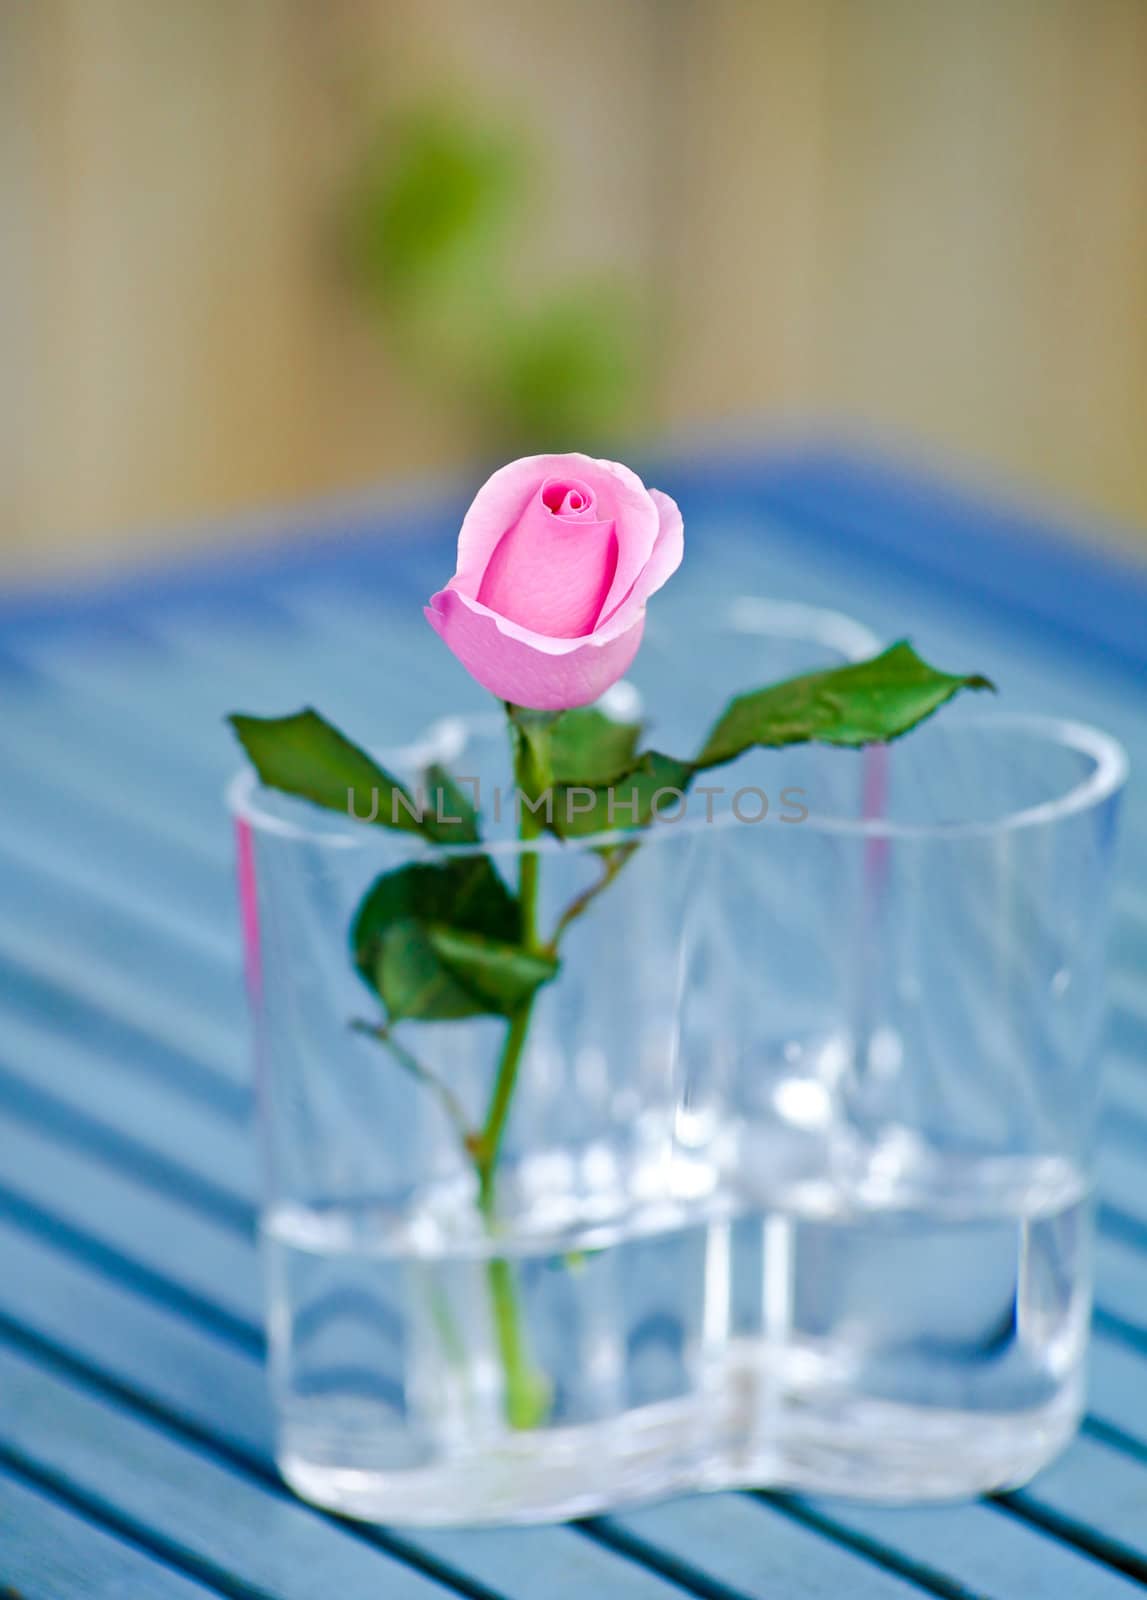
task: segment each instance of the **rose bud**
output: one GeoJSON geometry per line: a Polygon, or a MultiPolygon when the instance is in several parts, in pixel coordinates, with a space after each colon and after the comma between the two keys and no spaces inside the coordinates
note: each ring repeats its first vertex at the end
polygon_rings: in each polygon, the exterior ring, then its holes
{"type": "Polygon", "coordinates": [[[427,620],[476,680],[500,699],[538,710],[560,710],[593,702],[627,671],[640,644],[647,600],[677,569],[683,554],[683,522],[676,502],[658,490],[648,490],[631,470],[620,464],[573,453],[524,457],[501,468],[479,489],[459,532],[456,574],[426,607],[427,620]]]}

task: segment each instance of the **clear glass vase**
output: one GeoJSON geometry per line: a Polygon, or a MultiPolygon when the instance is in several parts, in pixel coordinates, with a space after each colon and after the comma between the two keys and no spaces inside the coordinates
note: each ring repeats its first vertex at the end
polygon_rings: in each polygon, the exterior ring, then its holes
{"type": "MultiPolygon", "coordinates": [[[[467,1137],[485,1124],[509,1026],[498,1018],[398,1025],[388,1046],[352,1026],[378,1019],[350,958],[347,928],[373,878],[427,852],[413,837],[324,813],[237,779],[233,791],[267,1183],[262,1226],[279,1465],[298,1492],[337,1511],[402,1524],[560,1519],[687,1488],[755,1484],[899,1499],[969,1494],[1025,1480],[1071,1435],[1080,1414],[1089,1302],[1091,1147],[1106,912],[1122,752],[1104,736],[1069,724],[949,712],[897,744],[859,753],[808,748],[751,754],[663,813],[608,887],[567,930],[559,976],[540,990],[520,1057],[492,1194],[483,1197],[467,1137]]],[[[601,840],[517,842],[504,728],[446,721],[400,760],[412,774],[433,757],[479,785],[487,852],[510,884],[528,848],[538,865],[541,926],[552,927],[602,875],[601,840]]],[[[867,650],[862,633],[828,643],[835,624],[795,626],[757,618],[745,688],[867,650]]]]}

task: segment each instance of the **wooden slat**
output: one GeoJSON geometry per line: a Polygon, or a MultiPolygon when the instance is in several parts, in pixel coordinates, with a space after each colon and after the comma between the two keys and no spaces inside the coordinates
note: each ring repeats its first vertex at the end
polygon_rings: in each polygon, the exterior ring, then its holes
{"type": "Polygon", "coordinates": [[[0,1004],[0,1082],[6,1087],[19,1083],[50,1097],[78,1115],[147,1146],[166,1159],[248,1201],[254,1200],[254,1131],[251,1117],[233,1117],[229,1102],[204,1104],[195,1084],[190,1088],[164,1059],[141,1049],[138,1057],[61,1026],[49,1016],[21,1010],[10,1004],[0,1004]]]}
{"type": "Polygon", "coordinates": [[[1105,1558],[1119,1563],[1127,1570],[1147,1584],[1147,1465],[1147,1444],[1143,1450],[1139,1472],[1127,1471],[1127,1454],[1094,1437],[1080,1437],[1027,1487],[1008,1498],[1014,1505],[1037,1512],[1049,1527],[1059,1528],[1086,1547],[1093,1547],[1105,1558]]]}
{"type": "Polygon", "coordinates": [[[1114,1433],[1125,1436],[1147,1453],[1147,1338],[1139,1349],[1127,1345],[1101,1331],[1095,1335],[1089,1378],[1089,1404],[1092,1415],[1107,1425],[1114,1433]]]}
{"type": "Polygon", "coordinates": [[[66,1039],[61,1045],[53,1090],[45,1089],[37,1079],[10,1069],[0,1054],[0,1102],[7,1115],[49,1135],[61,1143],[102,1160],[164,1194],[200,1210],[235,1231],[252,1236],[255,1225],[254,1184],[246,1149],[239,1164],[231,1160],[228,1144],[237,1132],[233,1124],[208,1117],[197,1105],[183,1105],[174,1118],[170,1102],[149,1084],[132,1084],[130,1094],[109,1094],[102,1079],[84,1072],[84,1058],[72,1058],[77,1071],[64,1094],[58,1093],[70,1056],[66,1039]],[[184,1160],[189,1142],[195,1141],[203,1154],[192,1168],[184,1160]]]}
{"type": "Polygon", "coordinates": [[[0,1328],[31,1351],[46,1350],[83,1373],[211,1439],[217,1447],[253,1462],[270,1460],[272,1433],[270,1398],[263,1365],[261,1338],[238,1342],[133,1286],[127,1279],[76,1252],[59,1236],[48,1239],[0,1213],[0,1328]]]}
{"type": "Polygon", "coordinates": [[[1097,1239],[1095,1253],[1097,1282],[1100,1287],[1100,1304],[1103,1311],[1109,1313],[1140,1334],[1147,1349],[1147,1253],[1104,1230],[1097,1239]]]}
{"type": "MultiPolygon", "coordinates": [[[[113,951],[98,945],[84,952],[65,933],[55,942],[32,931],[24,942],[18,929],[0,921],[0,964],[10,990],[18,996],[25,982],[40,994],[46,989],[66,998],[72,1006],[110,1017],[118,1024],[189,1057],[227,1083],[246,1085],[249,1075],[243,1052],[244,1034],[234,1025],[227,1027],[227,1012],[220,1018],[205,1004],[200,1007],[172,996],[161,1000],[147,970],[121,962],[113,951]]],[[[234,997],[227,1009],[235,1016],[234,997]]]]}
{"type": "Polygon", "coordinates": [[[99,990],[80,995],[57,972],[46,975],[25,961],[0,953],[0,990],[9,1009],[32,1020],[43,1017],[50,1026],[113,1051],[121,1050],[130,1063],[150,1062],[152,1070],[177,1080],[182,1089],[236,1119],[246,1119],[249,1103],[249,1071],[237,1038],[228,1043],[228,1053],[205,1060],[187,1052],[177,1030],[172,1030],[145,993],[139,991],[141,1015],[125,1017],[107,1008],[99,990]]]}
{"type": "Polygon", "coordinates": [[[416,1572],[395,1564],[395,1551],[442,1575],[446,1585],[514,1600],[535,1600],[540,1573],[548,1596],[568,1600],[591,1593],[607,1593],[621,1600],[672,1600],[675,1589],[655,1573],[618,1556],[569,1529],[408,1533],[383,1538],[327,1517],[298,1501],[269,1474],[264,1478],[206,1454],[108,1396],[99,1394],[11,1343],[0,1328],[0,1381],[9,1400],[0,1419],[0,1455],[69,1493],[118,1525],[139,1524],[154,1546],[215,1576],[257,1586],[283,1600],[314,1596],[376,1594],[417,1597],[441,1591],[416,1572]]]}
{"type": "Polygon", "coordinates": [[[111,812],[136,831],[159,831],[164,839],[181,845],[192,854],[213,864],[228,859],[227,836],[218,826],[219,784],[206,766],[183,759],[176,740],[159,750],[148,750],[131,718],[107,719],[96,736],[89,717],[72,701],[55,695],[46,706],[40,696],[7,707],[0,733],[0,761],[14,782],[33,771],[39,785],[66,792],[79,788],[88,808],[111,812]]]}
{"type": "Polygon", "coordinates": [[[205,1011],[234,1033],[243,1025],[243,992],[239,977],[238,918],[228,909],[204,938],[189,937],[186,923],[162,915],[162,908],[153,901],[145,907],[123,903],[107,879],[96,885],[78,882],[72,873],[49,871],[44,861],[29,853],[13,855],[9,849],[0,840],[0,921],[22,935],[17,953],[27,961],[28,955],[55,946],[116,962],[128,974],[138,974],[156,984],[177,1004],[205,1011]]]}
{"type": "Polygon", "coordinates": [[[0,1343],[0,1380],[6,1400],[0,1420],[0,1453],[18,1470],[31,1473],[87,1509],[93,1518],[130,1533],[169,1560],[197,1571],[208,1581],[232,1589],[241,1584],[283,1600],[328,1600],[332,1593],[352,1599],[377,1600],[380,1589],[400,1600],[435,1600],[448,1590],[310,1509],[300,1502],[187,1445],[114,1403],[47,1369],[23,1353],[0,1343]]]}
{"type": "Polygon", "coordinates": [[[1142,1589],[1135,1580],[1106,1566],[1047,1533],[992,1505],[879,1509],[839,1502],[812,1502],[810,1508],[823,1530],[894,1550],[953,1592],[1021,1600],[1039,1596],[1056,1600],[1127,1600],[1142,1589]]]}
{"type": "Polygon", "coordinates": [[[5,825],[9,848],[27,857],[56,856],[63,862],[77,861],[82,878],[90,875],[87,865],[95,861],[101,879],[129,876],[151,896],[179,904],[181,917],[193,923],[203,920],[217,923],[229,899],[232,877],[223,853],[213,862],[196,862],[170,850],[158,818],[146,827],[127,829],[116,811],[83,804],[73,792],[47,784],[28,771],[6,776],[5,825]],[[77,812],[81,818],[80,831],[75,830],[77,812]]]}
{"type": "Polygon", "coordinates": [[[778,1597],[847,1596],[851,1600],[905,1600],[920,1593],[919,1587],[874,1562],[862,1564],[849,1549],[829,1542],[776,1507],[746,1495],[721,1494],[702,1498],[692,1497],[602,1519],[600,1525],[620,1548],[629,1550],[703,1592],[714,1581],[747,1600],[774,1600],[778,1597]]]}
{"type": "Polygon", "coordinates": [[[206,1600],[214,1591],[186,1577],[159,1558],[94,1524],[90,1519],[65,1508],[39,1488],[24,1482],[0,1465],[0,1593],[8,1600],[77,1600],[125,1600],[206,1600]]]}
{"type": "Polygon", "coordinates": [[[3,1153],[0,1177],[0,1213],[36,1216],[46,1234],[56,1228],[93,1242],[93,1254],[138,1268],[139,1280],[172,1287],[172,1296],[219,1313],[220,1325],[237,1327],[241,1337],[253,1337],[262,1320],[261,1282],[252,1244],[219,1222],[117,1170],[90,1153],[62,1145],[48,1133],[19,1121],[0,1107],[0,1149],[3,1153]]]}
{"type": "MultiPolygon", "coordinates": [[[[238,939],[236,921],[219,907],[206,921],[186,912],[178,903],[157,899],[144,882],[114,869],[111,863],[84,849],[82,841],[48,838],[48,852],[39,851],[36,833],[9,829],[0,843],[0,905],[8,902],[7,886],[10,881],[18,895],[16,872],[21,865],[34,872],[48,894],[69,894],[73,915],[102,917],[106,914],[127,919],[142,930],[155,929],[177,942],[190,959],[214,962],[230,970],[235,964],[238,939]]],[[[41,828],[40,841],[46,837],[41,828]]]]}

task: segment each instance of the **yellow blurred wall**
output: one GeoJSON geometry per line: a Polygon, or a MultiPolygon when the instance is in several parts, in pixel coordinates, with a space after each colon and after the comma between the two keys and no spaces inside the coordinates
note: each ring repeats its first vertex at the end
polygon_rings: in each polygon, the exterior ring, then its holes
{"type": "Polygon", "coordinates": [[[72,551],[156,539],[165,526],[464,459],[472,440],[393,365],[373,317],[350,296],[333,248],[333,202],[384,107],[445,83],[535,126],[551,176],[548,211],[525,263],[540,279],[579,267],[615,266],[637,282],[659,330],[654,428],[757,415],[848,418],[918,440],[1118,518],[1147,525],[1147,0],[258,0],[0,0],[0,563],[43,565],[72,551]]]}

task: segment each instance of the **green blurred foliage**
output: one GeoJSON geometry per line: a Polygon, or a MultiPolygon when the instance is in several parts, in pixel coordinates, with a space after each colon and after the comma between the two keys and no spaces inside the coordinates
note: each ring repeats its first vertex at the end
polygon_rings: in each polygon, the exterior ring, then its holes
{"type": "Polygon", "coordinates": [[[528,141],[480,118],[425,105],[389,119],[365,158],[349,193],[345,235],[355,279],[374,307],[396,355],[415,380],[443,397],[486,448],[536,450],[590,446],[633,423],[645,383],[646,363],[635,296],[624,286],[602,278],[567,280],[545,295],[526,295],[512,277],[523,240],[545,220],[537,205],[536,154],[528,141]]]}
{"type": "Polygon", "coordinates": [[[383,128],[363,165],[352,190],[348,229],[353,261],[363,283],[385,307],[437,296],[477,275],[486,276],[523,204],[527,186],[525,163],[512,141],[499,130],[475,127],[448,113],[424,108],[399,115],[383,128]]]}
{"type": "Polygon", "coordinates": [[[568,448],[568,441],[592,440],[631,423],[643,376],[638,314],[629,294],[610,283],[590,283],[577,285],[514,322],[507,332],[498,384],[504,429],[509,442],[529,441],[535,449],[568,448]]]}

